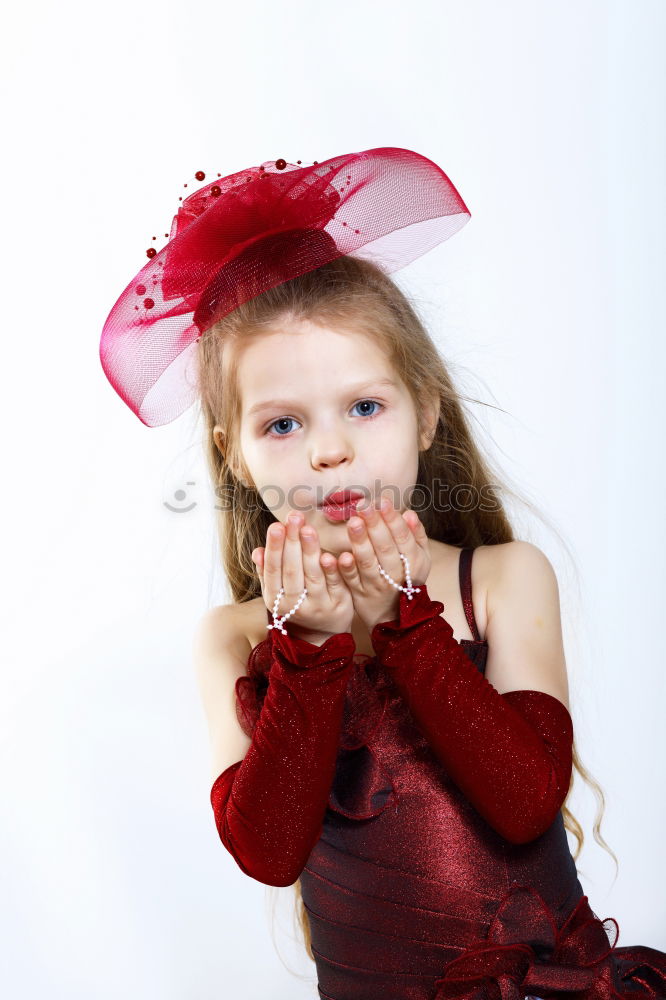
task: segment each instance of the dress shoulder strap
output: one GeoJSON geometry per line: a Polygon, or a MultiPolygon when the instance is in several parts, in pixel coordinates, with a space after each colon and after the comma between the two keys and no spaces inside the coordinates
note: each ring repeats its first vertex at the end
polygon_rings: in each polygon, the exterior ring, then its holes
{"type": "Polygon", "coordinates": [[[473,634],[474,640],[480,641],[480,637],[473,611],[471,577],[471,566],[474,549],[470,547],[461,548],[459,560],[459,578],[462,601],[467,621],[473,634]]]}

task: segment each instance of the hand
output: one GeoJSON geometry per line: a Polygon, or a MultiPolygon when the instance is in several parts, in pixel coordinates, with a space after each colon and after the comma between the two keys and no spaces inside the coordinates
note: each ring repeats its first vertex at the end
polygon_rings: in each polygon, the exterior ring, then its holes
{"type": "Polygon", "coordinates": [[[350,518],[347,528],[353,551],[340,554],[338,562],[342,578],[352,594],[354,609],[370,633],[378,622],[392,621],[398,617],[401,592],[392,586],[379,571],[378,562],[397,584],[406,585],[405,565],[400,558],[401,552],[408,558],[413,587],[426,583],[431,567],[431,558],[427,535],[418,515],[413,511],[397,512],[388,498],[386,512],[372,506],[358,512],[359,516],[350,518]],[[353,530],[359,523],[362,527],[358,533],[353,530]]]}
{"type": "Polygon", "coordinates": [[[278,605],[277,616],[282,616],[294,606],[307,586],[307,594],[301,605],[284,623],[285,628],[292,626],[292,634],[310,641],[316,641],[323,637],[351,631],[354,614],[352,596],[342,580],[334,556],[321,555],[316,529],[309,525],[304,526],[301,513],[290,512],[287,529],[279,521],[270,525],[267,532],[266,547],[253,550],[252,557],[257,566],[263,597],[268,609],[272,612],[275,598],[283,586],[285,591],[278,605]]]}

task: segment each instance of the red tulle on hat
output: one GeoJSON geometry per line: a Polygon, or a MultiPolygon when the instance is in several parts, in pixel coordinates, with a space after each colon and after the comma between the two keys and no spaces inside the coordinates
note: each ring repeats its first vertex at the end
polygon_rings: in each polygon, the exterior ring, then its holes
{"type": "Polygon", "coordinates": [[[197,341],[215,322],[261,292],[345,255],[370,259],[387,274],[400,269],[458,231],[472,215],[446,174],[432,160],[404,148],[384,147],[339,156],[303,167],[282,160],[270,161],[214,181],[186,197],[173,220],[169,241],[132,279],[114,305],[105,322],[100,340],[100,359],[105,374],[117,393],[146,426],[168,424],[190,407],[197,395],[197,341]]]}

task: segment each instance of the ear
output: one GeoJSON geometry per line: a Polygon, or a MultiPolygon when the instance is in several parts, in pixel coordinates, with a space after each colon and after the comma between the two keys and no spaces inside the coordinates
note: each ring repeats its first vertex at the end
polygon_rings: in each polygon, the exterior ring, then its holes
{"type": "MultiPolygon", "coordinates": [[[[227,458],[226,451],[226,439],[222,427],[216,424],[213,430],[213,437],[215,444],[223,458],[227,458]]],[[[245,473],[241,470],[237,469],[230,463],[231,470],[237,480],[247,489],[254,488],[250,483],[245,473]]]]}
{"type": "Polygon", "coordinates": [[[429,400],[425,405],[424,429],[421,434],[420,444],[421,450],[425,451],[429,449],[431,445],[435,435],[439,418],[440,408],[439,396],[431,396],[429,400]]]}
{"type": "Polygon", "coordinates": [[[226,440],[221,426],[216,424],[213,429],[213,437],[215,444],[223,457],[226,452],[226,440]]]}

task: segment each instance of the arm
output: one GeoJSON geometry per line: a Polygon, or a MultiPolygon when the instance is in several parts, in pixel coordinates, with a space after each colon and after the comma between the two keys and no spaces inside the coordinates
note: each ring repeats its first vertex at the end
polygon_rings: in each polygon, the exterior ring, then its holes
{"type": "Polygon", "coordinates": [[[230,765],[214,780],[210,798],[220,838],[243,872],[266,885],[287,886],[296,882],[320,834],[335,769],[347,685],[356,647],[351,632],[331,636],[320,645],[272,629],[269,684],[249,748],[243,760],[230,765]]]}
{"type": "MultiPolygon", "coordinates": [[[[382,664],[387,668],[438,759],[475,808],[498,833],[513,843],[526,843],[542,834],[552,824],[567,794],[571,780],[573,727],[568,709],[558,697],[532,687],[500,693],[478,670],[453,637],[452,627],[441,616],[445,605],[430,598],[423,584],[410,602],[403,592],[400,596],[398,619],[376,625],[372,632],[373,646],[382,664]]],[[[494,595],[495,632],[505,627],[511,604],[510,593],[515,573],[505,574],[504,599],[501,585],[494,595]]],[[[513,680],[540,676],[536,641],[532,646],[532,658],[513,660],[513,680]]],[[[520,633],[521,621],[513,621],[514,632],[520,633]]],[[[543,592],[534,579],[533,594],[543,592]]],[[[519,557],[526,558],[518,542],[519,557]]],[[[488,641],[492,641],[489,618],[488,641]]]]}

